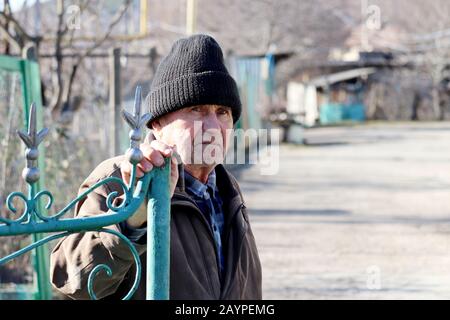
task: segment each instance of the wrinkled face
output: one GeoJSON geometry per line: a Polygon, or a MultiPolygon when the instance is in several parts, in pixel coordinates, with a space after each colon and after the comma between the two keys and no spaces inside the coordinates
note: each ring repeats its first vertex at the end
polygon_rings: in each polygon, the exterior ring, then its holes
{"type": "Polygon", "coordinates": [[[160,140],[170,145],[175,146],[184,164],[190,164],[204,166],[212,166],[223,162],[229,144],[229,140],[232,132],[233,122],[231,108],[217,105],[199,105],[181,109],[166,115],[153,122],[152,126],[155,136],[160,140]]]}

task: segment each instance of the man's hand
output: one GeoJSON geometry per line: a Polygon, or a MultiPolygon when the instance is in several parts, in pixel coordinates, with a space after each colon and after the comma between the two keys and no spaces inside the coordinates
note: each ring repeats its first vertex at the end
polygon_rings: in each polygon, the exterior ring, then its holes
{"type": "MultiPolygon", "coordinates": [[[[171,166],[170,183],[169,181],[170,198],[172,197],[178,180],[178,168],[177,166],[178,162],[175,156],[171,156],[176,152],[176,148],[168,145],[158,140],[149,141],[147,140],[139,146],[144,156],[140,163],[136,166],[136,177],[140,178],[146,173],[150,171],[155,167],[159,167],[163,165],[166,157],[171,157],[171,166]]],[[[130,227],[139,228],[146,222],[147,216],[147,209],[146,211],[147,204],[144,202],[134,215],[130,217],[127,221],[130,227]]],[[[132,169],[132,164],[126,159],[121,163],[120,167],[122,178],[128,185],[130,180],[132,169]]]]}

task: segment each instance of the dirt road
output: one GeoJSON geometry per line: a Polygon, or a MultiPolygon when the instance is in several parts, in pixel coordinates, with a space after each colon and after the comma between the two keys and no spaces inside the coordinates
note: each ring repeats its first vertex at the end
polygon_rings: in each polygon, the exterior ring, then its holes
{"type": "Polygon", "coordinates": [[[450,299],[450,123],[433,123],[409,124],[377,124],[349,127],[311,129],[305,132],[306,146],[282,145],[280,151],[280,171],[274,176],[261,176],[258,164],[242,171],[239,178],[250,212],[250,217],[259,248],[263,267],[263,291],[265,299],[422,299],[436,298],[450,299]]]}

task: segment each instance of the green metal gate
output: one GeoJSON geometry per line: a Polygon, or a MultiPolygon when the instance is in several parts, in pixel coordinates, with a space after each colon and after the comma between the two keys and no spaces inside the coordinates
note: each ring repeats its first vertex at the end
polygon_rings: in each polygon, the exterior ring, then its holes
{"type": "MultiPolygon", "coordinates": [[[[39,190],[41,183],[39,172],[39,161],[44,158],[39,156],[38,148],[48,132],[48,128],[38,129],[37,105],[33,102],[28,111],[27,133],[21,130],[17,132],[26,146],[25,155],[27,160],[22,175],[28,186],[28,194],[17,191],[11,192],[6,199],[8,210],[19,217],[7,218],[0,215],[0,237],[33,234],[33,243],[0,258],[0,266],[34,249],[39,250],[48,242],[76,233],[91,231],[108,233],[116,236],[127,245],[133,256],[136,266],[135,283],[123,299],[130,299],[139,286],[142,268],[139,255],[132,242],[119,232],[104,227],[119,223],[127,219],[136,212],[146,198],[147,200],[147,266],[146,279],[147,299],[169,299],[170,233],[170,198],[169,193],[170,159],[166,159],[164,167],[155,168],[138,180],[136,176],[137,164],[144,158],[140,146],[143,127],[152,116],[147,113],[141,115],[142,96],[140,86],[136,90],[134,109],[132,114],[126,111],[122,111],[122,116],[131,128],[129,135],[130,146],[126,153],[127,159],[133,165],[129,184],[116,177],[108,177],[98,182],[79,195],[62,209],[53,214],[48,214],[44,209],[50,210],[53,203],[53,194],[45,189],[39,190]],[[110,182],[118,183],[124,191],[123,203],[117,206],[113,203],[119,192],[113,191],[106,197],[107,212],[88,217],[64,218],[64,215],[68,212],[81,200],[96,189],[110,182]],[[23,209],[19,215],[14,200],[22,201],[23,209]],[[41,203],[42,198],[47,199],[45,209],[41,203]],[[36,239],[38,234],[48,234],[52,233],[36,239]]],[[[111,268],[103,263],[92,268],[86,286],[92,300],[97,298],[93,288],[96,275],[102,271],[111,276],[111,268]]],[[[52,295],[45,296],[45,290],[49,289],[48,268],[40,270],[41,274],[37,299],[49,299],[52,295]]],[[[47,252],[42,252],[42,261],[48,257],[47,252]]],[[[16,66],[22,66],[21,62],[16,66]]]]}
{"type": "MultiPolygon", "coordinates": [[[[14,108],[22,107],[23,112],[21,112],[24,127],[28,127],[28,121],[30,112],[29,107],[33,101],[36,105],[37,109],[37,126],[42,127],[43,122],[42,111],[41,84],[39,66],[37,62],[31,60],[2,55],[0,58],[0,71],[4,74],[13,74],[17,75],[17,81],[20,82],[20,91],[21,101],[13,106],[7,106],[14,108]]],[[[36,249],[33,253],[33,261],[35,273],[35,280],[36,288],[34,294],[34,299],[51,299],[52,292],[49,280],[48,263],[48,247],[44,245],[36,249]]],[[[44,164],[44,158],[40,157],[38,165],[42,176],[36,186],[37,193],[44,188],[45,182],[44,172],[43,168],[44,164]]],[[[43,234],[32,234],[32,241],[36,242],[42,239],[43,234]]],[[[36,204],[40,207],[41,213],[44,209],[41,200],[36,204]]],[[[3,97],[12,94],[5,91],[3,97]]],[[[42,154],[45,152],[41,146],[40,153],[42,154]]]]}

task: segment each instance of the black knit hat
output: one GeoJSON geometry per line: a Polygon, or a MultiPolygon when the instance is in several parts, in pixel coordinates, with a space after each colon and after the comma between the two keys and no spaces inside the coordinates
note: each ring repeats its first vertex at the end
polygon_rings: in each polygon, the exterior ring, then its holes
{"type": "Polygon", "coordinates": [[[149,128],[151,121],[166,114],[185,107],[207,104],[223,105],[231,108],[234,123],[238,120],[241,114],[241,104],[236,83],[226,69],[222,51],[218,43],[210,36],[200,34],[177,40],[172,47],[168,55],[162,60],[157,69],[151,85],[150,91],[146,99],[152,117],[147,124],[149,128]]]}

